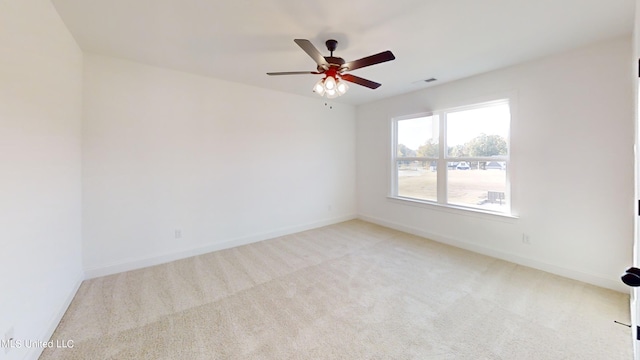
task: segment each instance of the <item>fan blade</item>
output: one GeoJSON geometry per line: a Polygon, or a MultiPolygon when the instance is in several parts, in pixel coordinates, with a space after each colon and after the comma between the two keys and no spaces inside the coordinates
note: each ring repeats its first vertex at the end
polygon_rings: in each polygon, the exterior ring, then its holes
{"type": "Polygon", "coordinates": [[[342,66],[346,71],[350,71],[361,68],[381,63],[396,59],[392,52],[387,50],[383,52],[360,59],[348,62],[342,66]]]}
{"type": "Polygon", "coordinates": [[[320,72],[302,71],[295,71],[291,72],[270,72],[266,74],[272,76],[277,75],[292,75],[311,74],[321,74],[320,72]]]}
{"type": "Polygon", "coordinates": [[[325,59],[322,55],[317,49],[309,40],[303,39],[295,39],[294,42],[300,46],[319,66],[325,69],[329,69],[329,65],[325,59]]]}
{"type": "Polygon", "coordinates": [[[343,80],[347,81],[363,86],[373,89],[375,89],[381,86],[381,84],[356,76],[349,74],[344,74],[340,76],[343,80]]]}

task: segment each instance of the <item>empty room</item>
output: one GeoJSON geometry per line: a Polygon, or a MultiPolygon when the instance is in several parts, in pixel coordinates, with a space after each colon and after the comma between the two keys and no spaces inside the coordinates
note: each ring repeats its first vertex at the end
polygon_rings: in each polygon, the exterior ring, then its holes
{"type": "Polygon", "coordinates": [[[638,189],[636,147],[640,40],[635,0],[485,1],[402,0],[391,2],[339,1],[71,0],[0,0],[0,222],[1,226],[0,359],[640,359],[636,293],[640,280],[637,239],[638,189]]]}

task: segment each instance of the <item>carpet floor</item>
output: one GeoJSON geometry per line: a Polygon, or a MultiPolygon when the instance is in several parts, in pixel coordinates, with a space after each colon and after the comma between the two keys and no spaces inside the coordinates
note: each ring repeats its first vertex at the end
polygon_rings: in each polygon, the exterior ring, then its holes
{"type": "Polygon", "coordinates": [[[632,359],[631,330],[613,321],[629,322],[629,296],[623,294],[452,247],[358,220],[338,224],[151,267],[89,280],[83,283],[51,339],[59,342],[73,341],[73,348],[47,348],[39,359],[439,359],[632,359]]]}

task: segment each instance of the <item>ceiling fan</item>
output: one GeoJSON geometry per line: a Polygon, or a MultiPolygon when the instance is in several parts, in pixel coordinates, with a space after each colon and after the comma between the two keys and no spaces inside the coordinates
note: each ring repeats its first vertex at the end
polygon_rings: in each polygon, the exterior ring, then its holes
{"type": "Polygon", "coordinates": [[[385,51],[353,61],[347,62],[342,58],[332,56],[337,46],[338,42],[332,39],[326,41],[326,46],[330,53],[330,56],[324,57],[309,40],[303,39],[295,39],[294,42],[300,46],[317,64],[317,71],[270,72],[266,75],[289,75],[312,74],[323,74],[326,76],[317,83],[312,90],[321,96],[325,95],[329,98],[334,98],[343,94],[347,91],[348,85],[344,82],[349,82],[373,89],[378,88],[381,84],[354,75],[348,74],[346,72],[373,65],[393,60],[396,58],[391,51],[385,51]]]}

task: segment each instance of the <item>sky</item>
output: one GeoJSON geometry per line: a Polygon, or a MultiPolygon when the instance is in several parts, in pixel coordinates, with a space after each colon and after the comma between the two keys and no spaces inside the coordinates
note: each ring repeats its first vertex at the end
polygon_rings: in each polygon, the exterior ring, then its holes
{"type": "MultiPolygon", "coordinates": [[[[474,138],[482,133],[489,135],[499,135],[508,139],[510,116],[509,108],[508,104],[499,104],[481,108],[452,112],[447,112],[447,146],[461,145],[474,138]]],[[[398,121],[398,143],[403,144],[415,151],[431,137],[437,142],[438,136],[438,117],[436,116],[421,117],[398,121]]]]}

